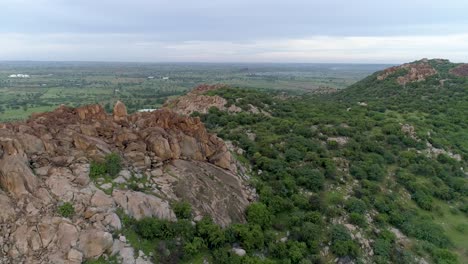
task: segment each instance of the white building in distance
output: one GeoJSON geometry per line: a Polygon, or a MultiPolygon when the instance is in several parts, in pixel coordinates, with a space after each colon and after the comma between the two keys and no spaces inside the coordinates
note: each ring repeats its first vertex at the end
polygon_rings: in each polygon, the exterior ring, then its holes
{"type": "Polygon", "coordinates": [[[30,78],[30,75],[26,74],[13,74],[9,75],[9,78],[30,78]]]}

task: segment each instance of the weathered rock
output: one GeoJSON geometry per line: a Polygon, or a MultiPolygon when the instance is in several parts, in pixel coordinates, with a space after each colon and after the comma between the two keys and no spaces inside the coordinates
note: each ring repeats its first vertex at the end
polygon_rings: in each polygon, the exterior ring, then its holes
{"type": "Polygon", "coordinates": [[[161,199],[157,197],[140,192],[130,191],[114,190],[112,195],[117,204],[123,208],[126,213],[138,220],[147,217],[156,217],[160,219],[164,219],[173,221],[176,220],[176,217],[173,211],[172,211],[168,202],[161,199]]]}
{"type": "Polygon", "coordinates": [[[379,80],[383,80],[390,76],[398,71],[403,69],[407,71],[406,75],[398,77],[397,81],[400,85],[404,85],[411,82],[422,81],[431,76],[437,74],[437,72],[429,63],[427,59],[424,59],[417,62],[404,64],[399,66],[395,66],[387,69],[382,72],[377,78],[379,80]]]}
{"type": "Polygon", "coordinates": [[[241,256],[241,257],[246,255],[246,251],[244,249],[240,248],[233,248],[232,250],[236,255],[241,256]]]}
{"type": "Polygon", "coordinates": [[[114,200],[110,196],[106,194],[102,191],[101,190],[97,190],[92,197],[91,202],[91,206],[100,207],[112,207],[114,204],[114,200]]]}
{"type": "Polygon", "coordinates": [[[116,210],[120,207],[128,214],[136,218],[153,217],[175,221],[176,217],[170,206],[170,201],[187,200],[193,204],[196,220],[207,214],[211,214],[217,223],[225,225],[233,221],[243,221],[243,213],[249,199],[245,183],[236,175],[233,160],[224,142],[214,135],[208,133],[200,119],[182,116],[166,109],[147,113],[126,114],[125,106],[117,105],[113,115],[107,115],[101,106],[86,106],[75,109],[63,106],[50,113],[35,114],[26,122],[0,124],[0,187],[6,192],[0,191],[0,223],[3,227],[0,236],[0,263],[77,263],[109,253],[114,244],[121,250],[126,263],[150,263],[149,258],[143,254],[133,255],[133,249],[124,241],[114,243],[110,233],[123,227],[116,210]],[[123,169],[111,183],[103,177],[91,182],[89,177],[91,161],[104,161],[105,155],[113,152],[121,156],[123,169]],[[63,202],[70,202],[74,209],[72,216],[61,216],[59,209],[63,202]],[[129,188],[126,184],[131,182],[146,192],[119,190],[129,188]],[[98,189],[113,189],[112,197],[98,189]],[[15,223],[3,231],[4,223],[15,223]]]}
{"type": "Polygon", "coordinates": [[[65,222],[63,222],[59,224],[57,232],[57,244],[59,248],[60,248],[62,252],[67,252],[71,249],[70,248],[76,245],[78,237],[78,232],[77,228],[73,225],[69,223],[65,222]]]}
{"type": "Polygon", "coordinates": [[[112,235],[109,233],[94,229],[89,229],[91,230],[81,231],[79,238],[79,248],[83,255],[84,259],[91,259],[97,257],[101,255],[112,248],[113,242],[112,235]]]}
{"type": "Polygon", "coordinates": [[[6,222],[12,219],[15,215],[15,211],[12,203],[9,197],[4,193],[0,190],[0,223],[6,222]]]}
{"type": "Polygon", "coordinates": [[[113,109],[113,113],[114,121],[119,122],[123,121],[127,121],[127,111],[126,107],[121,101],[117,101],[113,109]]]}
{"type": "Polygon", "coordinates": [[[210,215],[216,223],[225,226],[233,222],[241,222],[245,221],[244,212],[249,203],[249,195],[243,181],[239,176],[208,163],[194,161],[176,160],[164,169],[166,172],[161,176],[151,179],[159,186],[159,190],[167,197],[171,199],[182,200],[190,202],[196,215],[210,215]]]}
{"type": "Polygon", "coordinates": [[[83,259],[83,253],[77,250],[72,248],[68,253],[68,259],[70,262],[71,263],[76,264],[74,263],[78,264],[82,263],[83,259]]]}
{"type": "Polygon", "coordinates": [[[37,188],[38,184],[37,178],[27,164],[25,159],[19,155],[5,155],[0,161],[0,186],[16,197],[18,198],[23,195],[31,193],[37,188]]]}

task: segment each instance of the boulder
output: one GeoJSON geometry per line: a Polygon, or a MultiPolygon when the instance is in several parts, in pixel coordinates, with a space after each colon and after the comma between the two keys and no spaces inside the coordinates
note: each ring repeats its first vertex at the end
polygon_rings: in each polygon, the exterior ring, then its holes
{"type": "Polygon", "coordinates": [[[110,233],[95,229],[90,229],[81,232],[79,238],[79,248],[83,255],[83,259],[91,259],[97,257],[101,255],[112,248],[113,243],[113,239],[110,233]]]}
{"type": "Polygon", "coordinates": [[[114,121],[119,122],[123,121],[127,121],[127,111],[126,107],[121,101],[117,101],[113,109],[113,115],[114,121]]]}
{"type": "Polygon", "coordinates": [[[0,190],[0,223],[7,222],[12,219],[15,215],[15,211],[12,203],[10,199],[5,193],[0,190]]]}
{"type": "Polygon", "coordinates": [[[241,256],[241,257],[246,255],[246,251],[244,249],[240,248],[233,248],[232,250],[236,255],[241,256]]]}
{"type": "Polygon", "coordinates": [[[26,194],[32,193],[37,188],[38,184],[38,179],[33,173],[31,169],[27,164],[25,159],[19,155],[4,155],[3,159],[0,159],[0,186],[2,187],[11,194],[15,197],[18,198],[26,194]]]}
{"type": "Polygon", "coordinates": [[[139,220],[145,217],[156,217],[160,219],[164,219],[174,221],[176,220],[176,216],[170,207],[169,203],[155,196],[146,194],[141,192],[129,191],[118,190],[114,190],[112,195],[117,204],[122,207],[127,214],[139,220]]]}
{"type": "Polygon", "coordinates": [[[72,248],[68,253],[67,257],[70,262],[70,264],[81,264],[83,260],[83,253],[82,253],[76,249],[72,248]]]}
{"type": "Polygon", "coordinates": [[[61,222],[58,227],[57,232],[57,239],[56,243],[59,248],[60,248],[62,252],[67,252],[71,249],[70,248],[76,245],[78,237],[78,231],[76,227],[72,224],[67,222],[61,222]]]}
{"type": "Polygon", "coordinates": [[[91,206],[98,207],[112,207],[114,204],[114,200],[110,196],[106,194],[102,191],[101,190],[97,190],[94,194],[91,199],[91,206]]]}

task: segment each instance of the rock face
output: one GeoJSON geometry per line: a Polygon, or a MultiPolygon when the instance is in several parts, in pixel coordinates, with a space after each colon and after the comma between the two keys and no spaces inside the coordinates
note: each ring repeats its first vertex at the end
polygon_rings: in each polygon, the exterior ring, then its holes
{"type": "Polygon", "coordinates": [[[431,76],[437,74],[437,72],[429,63],[427,59],[423,59],[413,63],[409,63],[398,66],[391,67],[383,71],[377,78],[379,80],[385,80],[389,76],[395,73],[400,70],[405,70],[408,72],[403,76],[397,77],[397,81],[400,85],[404,85],[411,82],[422,81],[431,76]]]}
{"type": "Polygon", "coordinates": [[[145,261],[137,254],[126,254],[134,251],[125,241],[119,246],[110,234],[121,229],[122,223],[116,212],[119,208],[133,218],[155,217],[172,221],[178,221],[170,205],[174,201],[187,201],[192,203],[196,216],[210,214],[219,225],[245,221],[243,213],[248,203],[255,198],[254,190],[248,187],[243,177],[237,175],[237,166],[225,143],[213,134],[208,133],[200,119],[182,116],[167,109],[152,112],[128,115],[124,104],[118,101],[111,116],[106,114],[101,106],[95,105],[76,108],[61,106],[51,113],[35,114],[25,122],[0,124],[0,242],[0,263],[77,263],[106,254],[118,254],[129,263],[145,261]],[[91,161],[102,161],[108,153],[115,153],[122,158],[124,168],[112,182],[105,182],[101,179],[92,181],[89,176],[91,161]],[[74,214],[68,218],[61,217],[58,208],[67,201],[74,206],[74,214]],[[130,190],[138,187],[139,191],[130,190]],[[130,188],[132,182],[136,187],[130,188]]]}
{"type": "MultiPolygon", "coordinates": [[[[210,108],[214,107],[222,111],[226,111],[233,114],[239,113],[244,110],[234,104],[227,106],[227,100],[221,96],[215,95],[211,96],[206,94],[207,92],[217,90],[223,88],[227,88],[228,86],[222,84],[210,85],[204,84],[197,87],[187,94],[165,103],[163,107],[170,109],[175,112],[184,115],[189,115],[195,112],[202,113],[207,113],[210,108]]],[[[254,114],[263,114],[268,116],[272,116],[269,112],[249,104],[247,111],[254,114]]]]}
{"type": "Polygon", "coordinates": [[[207,213],[212,216],[215,222],[223,226],[227,226],[233,222],[242,222],[245,220],[244,215],[244,211],[254,195],[254,190],[243,187],[244,180],[239,176],[208,163],[180,160],[174,160],[171,164],[166,167],[162,176],[152,179],[158,185],[161,192],[164,196],[177,200],[181,200],[190,202],[194,211],[195,217],[201,217],[207,213]]]}
{"type": "Polygon", "coordinates": [[[450,70],[450,73],[460,77],[467,77],[468,75],[468,64],[462,64],[450,70]]]}
{"type": "Polygon", "coordinates": [[[118,122],[123,121],[127,121],[127,111],[126,107],[121,101],[117,101],[117,102],[114,107],[113,112],[114,121],[118,122]]]}
{"type": "MultiPolygon", "coordinates": [[[[226,99],[219,96],[209,96],[204,94],[209,91],[216,90],[227,86],[218,84],[219,85],[201,85],[197,87],[193,90],[184,96],[179,97],[171,101],[167,102],[164,106],[169,108],[180,114],[189,115],[194,112],[207,113],[211,107],[215,107],[221,110],[226,110],[225,106],[227,103],[226,99]]],[[[234,112],[239,112],[242,110],[233,108],[231,110],[234,112]]]]}

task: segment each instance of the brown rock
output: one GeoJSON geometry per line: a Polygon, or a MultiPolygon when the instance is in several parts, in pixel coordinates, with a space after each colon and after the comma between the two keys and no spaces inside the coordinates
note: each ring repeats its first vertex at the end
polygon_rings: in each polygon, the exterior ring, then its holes
{"type": "Polygon", "coordinates": [[[62,251],[63,252],[67,252],[71,249],[70,248],[76,245],[78,237],[78,232],[77,228],[73,225],[69,223],[65,222],[63,222],[59,224],[57,232],[57,244],[62,251]]]}
{"type": "Polygon", "coordinates": [[[121,101],[117,101],[113,109],[113,113],[114,121],[119,122],[123,121],[127,121],[127,111],[126,107],[121,101]]]}
{"type": "Polygon", "coordinates": [[[173,221],[176,220],[176,216],[170,207],[168,202],[161,199],[155,196],[149,195],[141,192],[114,190],[112,195],[117,204],[122,207],[127,214],[133,217],[138,220],[147,217],[156,217],[160,219],[164,219],[173,221]]]}
{"type": "Polygon", "coordinates": [[[378,80],[382,80],[402,69],[406,70],[407,74],[403,76],[397,77],[397,81],[400,85],[404,85],[411,82],[422,81],[431,76],[437,74],[437,72],[429,63],[427,59],[423,59],[413,63],[409,63],[398,66],[391,67],[383,71],[377,78],[378,80]]]}
{"type": "Polygon", "coordinates": [[[37,178],[27,164],[25,159],[16,154],[12,156],[7,156],[0,160],[0,186],[16,197],[18,198],[23,195],[31,193],[37,188],[38,182],[37,178]]]}
{"type": "Polygon", "coordinates": [[[7,222],[15,216],[15,211],[10,199],[7,195],[0,190],[0,223],[7,222]]]}
{"type": "Polygon", "coordinates": [[[94,229],[90,229],[85,231],[81,232],[79,239],[79,248],[83,255],[83,259],[91,259],[97,257],[101,255],[107,251],[112,248],[113,242],[112,236],[110,233],[104,232],[100,230],[94,229]]]}

